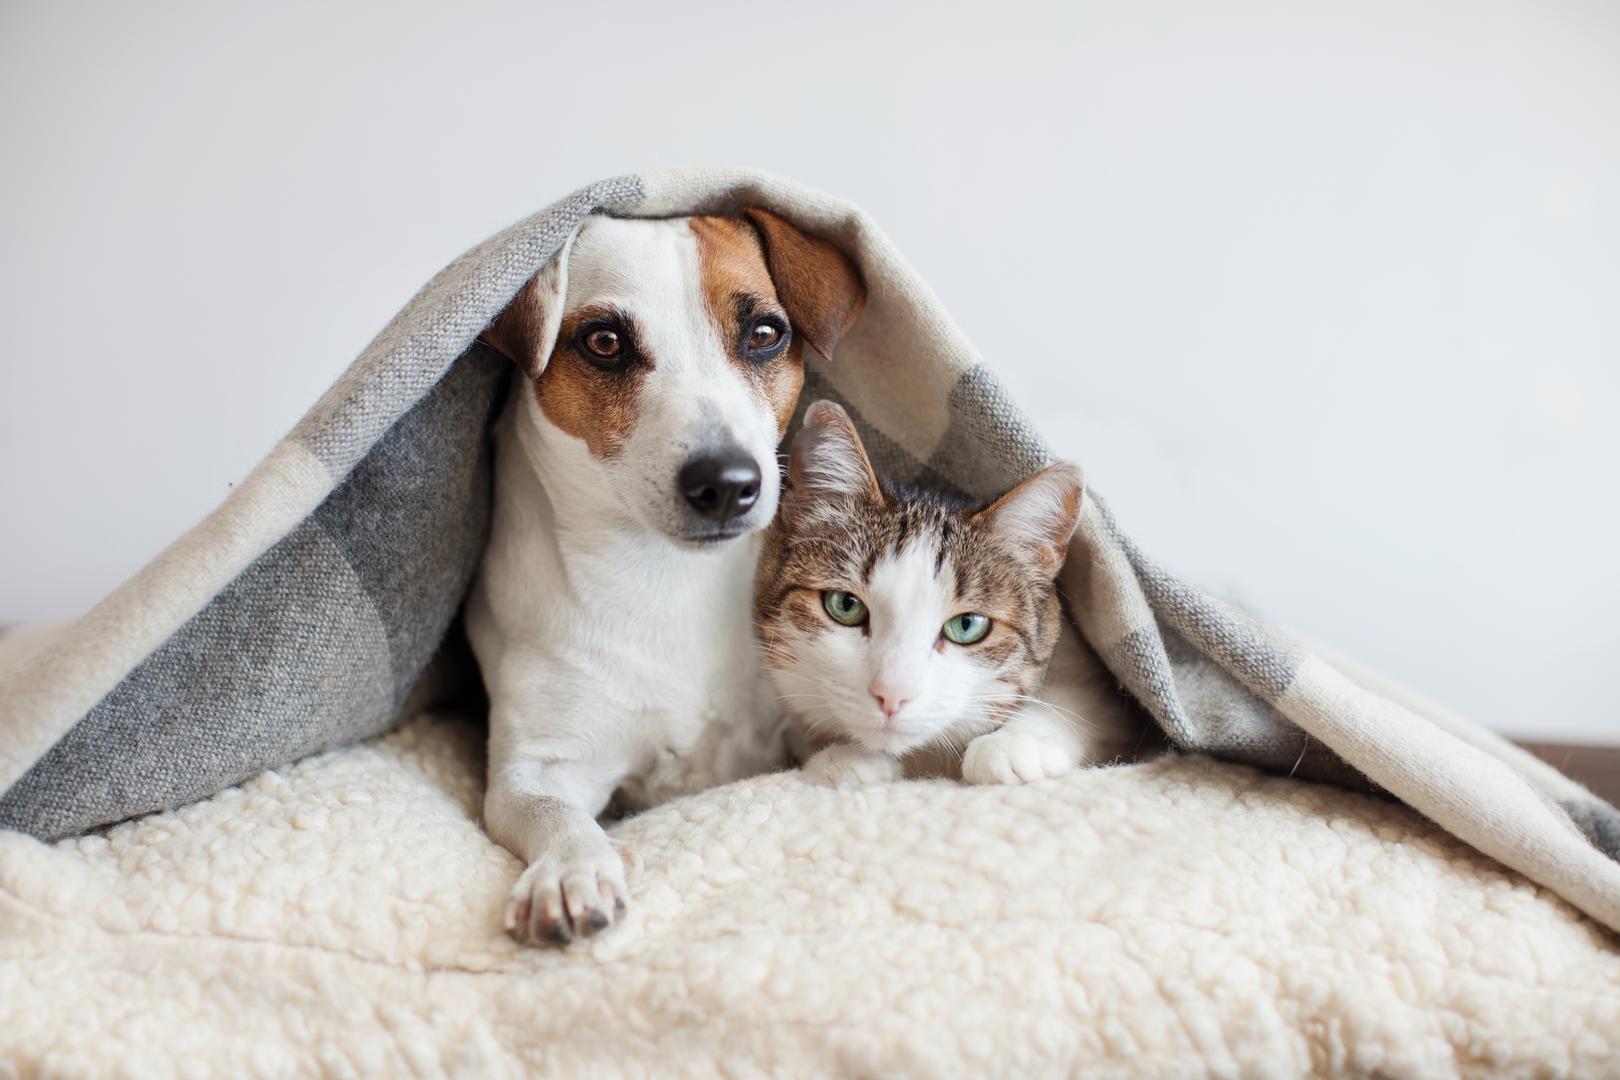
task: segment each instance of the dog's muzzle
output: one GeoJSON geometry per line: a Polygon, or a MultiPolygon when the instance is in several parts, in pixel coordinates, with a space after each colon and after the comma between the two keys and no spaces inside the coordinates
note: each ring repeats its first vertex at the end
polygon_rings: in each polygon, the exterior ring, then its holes
{"type": "Polygon", "coordinates": [[[681,493],[692,510],[700,517],[720,525],[745,515],[759,501],[762,485],[761,471],[753,456],[739,447],[730,446],[689,459],[679,471],[677,482],[681,493]]]}

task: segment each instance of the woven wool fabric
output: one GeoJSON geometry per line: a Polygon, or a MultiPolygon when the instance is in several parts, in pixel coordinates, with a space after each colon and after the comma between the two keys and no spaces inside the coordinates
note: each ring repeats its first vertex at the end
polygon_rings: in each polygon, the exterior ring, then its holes
{"type": "MultiPolygon", "coordinates": [[[[850,411],[880,472],[988,499],[1047,461],[1046,445],[912,268],[859,208],[784,179],[741,169],[692,169],[618,178],[589,186],[477,246],[431,280],[221,507],[51,643],[0,665],[0,826],[52,839],[200,798],[270,767],[392,727],[459,608],[483,546],[490,497],[488,428],[511,376],[507,366],[474,339],[591,212],[655,217],[766,206],[843,247],[863,269],[869,305],[830,360],[810,354],[803,403],[831,397],[850,411]]],[[[1100,498],[1088,496],[1062,583],[1080,631],[1177,747],[1306,777],[1386,790],[1465,842],[1560,894],[1611,929],[1620,929],[1620,813],[1573,782],[1480,728],[1408,699],[1180,580],[1137,548],[1100,498]]]]}

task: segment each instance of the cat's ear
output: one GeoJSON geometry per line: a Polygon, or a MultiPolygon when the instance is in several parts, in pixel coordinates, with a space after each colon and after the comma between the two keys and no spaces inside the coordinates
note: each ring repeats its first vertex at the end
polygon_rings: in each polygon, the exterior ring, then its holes
{"type": "Polygon", "coordinates": [[[1069,542],[1078,525],[1083,488],[1082,474],[1077,467],[1067,462],[1057,462],[1035,473],[974,516],[974,521],[985,523],[1000,536],[1031,551],[1043,570],[1055,576],[1063,564],[1069,542]]]}
{"type": "Polygon", "coordinates": [[[845,411],[834,402],[816,401],[807,409],[802,427],[793,444],[789,465],[787,498],[790,506],[794,501],[823,498],[867,498],[882,501],[882,492],[854,425],[845,411]]]}

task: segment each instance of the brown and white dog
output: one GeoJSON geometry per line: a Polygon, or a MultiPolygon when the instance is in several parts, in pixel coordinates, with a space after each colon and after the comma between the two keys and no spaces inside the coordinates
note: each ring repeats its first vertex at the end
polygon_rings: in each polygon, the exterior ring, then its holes
{"type": "Polygon", "coordinates": [[[466,623],[491,702],[486,829],[527,864],[505,907],[505,927],[518,941],[565,943],[609,928],[627,903],[625,860],[596,821],[613,797],[638,806],[775,767],[784,760],[779,706],[762,676],[752,629],[751,593],[761,530],[776,512],[780,483],[776,451],[800,396],[806,345],[828,356],[865,304],[859,272],[840,250],[757,208],[736,216],[643,220],[592,216],[560,255],[528,283],[483,337],[524,370],[497,429],[493,520],[490,541],[467,606],[466,623]]]}

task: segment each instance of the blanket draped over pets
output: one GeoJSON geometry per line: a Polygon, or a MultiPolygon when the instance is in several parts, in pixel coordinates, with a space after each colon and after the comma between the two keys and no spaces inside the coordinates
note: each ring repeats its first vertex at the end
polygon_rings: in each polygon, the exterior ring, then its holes
{"type": "MultiPolygon", "coordinates": [[[[622,177],[587,187],[475,247],[440,273],[394,318],[331,389],[218,509],[90,612],[0,670],[0,826],[51,840],[202,798],[271,767],[393,728],[409,710],[472,578],[484,542],[490,497],[490,426],[511,380],[510,366],[475,338],[591,212],[653,217],[766,206],[840,245],[863,269],[869,305],[830,361],[808,350],[804,402],[832,397],[854,417],[878,470],[988,499],[1046,461],[1047,448],[913,269],[860,209],[781,178],[742,169],[695,169],[622,177]]],[[[1409,698],[1181,581],[1143,552],[1089,491],[1062,585],[1079,630],[1176,747],[1286,774],[1387,791],[1471,846],[1557,893],[1612,930],[1620,931],[1620,814],[1580,786],[1481,728],[1409,698]]]]}

